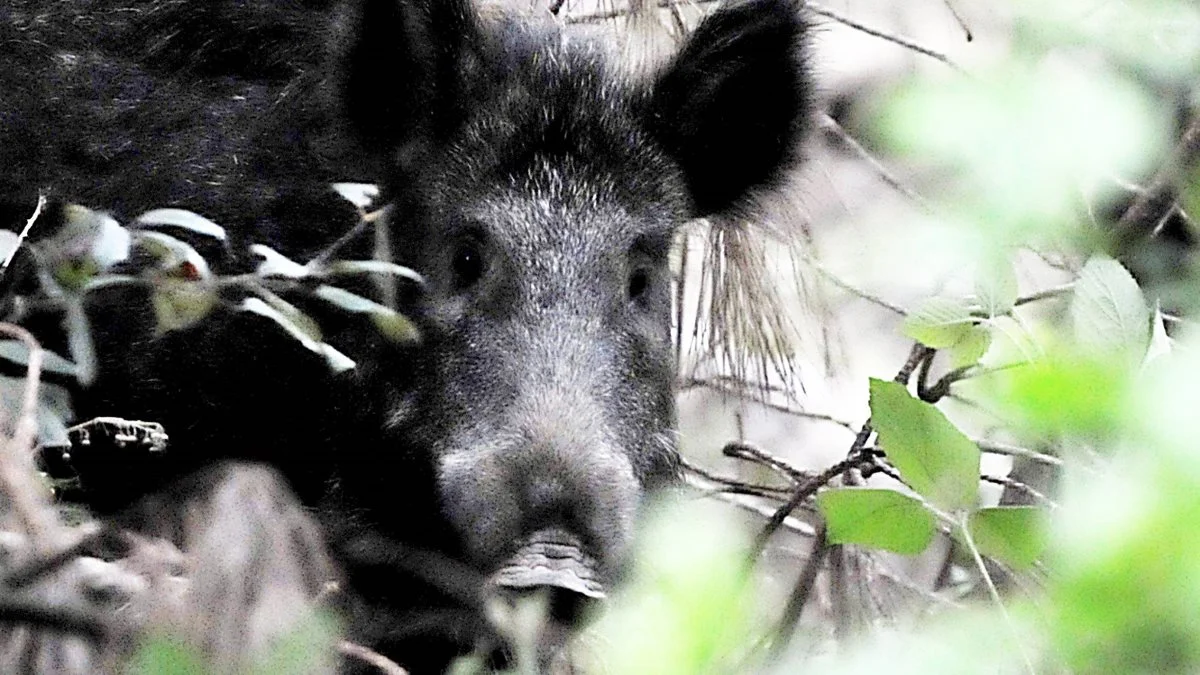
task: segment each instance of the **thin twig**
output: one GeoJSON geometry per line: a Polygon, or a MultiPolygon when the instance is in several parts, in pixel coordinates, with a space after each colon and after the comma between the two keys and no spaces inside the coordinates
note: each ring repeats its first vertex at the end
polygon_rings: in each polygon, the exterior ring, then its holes
{"type": "Polygon", "coordinates": [[[1002,486],[1026,494],[1031,497],[1036,501],[1052,509],[1056,509],[1058,504],[1043,494],[1027,484],[1008,477],[985,475],[980,475],[982,481],[1002,486]]]}
{"type": "Polygon", "coordinates": [[[1058,297],[1071,294],[1074,290],[1074,282],[1072,282],[1033,293],[1027,296],[1023,296],[1019,298],[1014,302],[1014,306],[1019,306],[1041,300],[1058,297]]]}
{"type": "Polygon", "coordinates": [[[972,441],[984,452],[1028,459],[1052,466],[1062,466],[1062,460],[1056,457],[1021,447],[982,439],[972,441]]]}
{"type": "Polygon", "coordinates": [[[971,30],[957,9],[950,0],[943,0],[943,3],[947,9],[964,32],[966,41],[969,42],[973,41],[974,36],[971,30]]]}
{"type": "Polygon", "coordinates": [[[1024,660],[1027,671],[1032,675],[1036,675],[1036,670],[1031,659],[1026,650],[1016,626],[1003,601],[970,531],[967,526],[966,515],[963,515],[962,520],[957,525],[983,579],[990,595],[1000,612],[1013,637],[1018,650],[1024,660]]]}
{"type": "Polygon", "coordinates": [[[943,54],[922,46],[911,40],[879,29],[869,27],[822,5],[809,0],[806,4],[807,8],[816,14],[826,17],[866,34],[894,43],[918,53],[934,59],[958,71],[963,72],[960,67],[943,54]]]}
{"type": "MultiPolygon", "coordinates": [[[[709,485],[702,482],[704,478],[691,474],[684,474],[684,484],[700,492],[700,496],[715,499],[763,517],[769,519],[777,510],[765,504],[758,503],[762,496],[756,495],[746,495],[727,490],[720,486],[709,485]]],[[[806,522],[794,517],[787,517],[781,527],[784,529],[805,537],[815,536],[815,529],[806,522]]]]}
{"type": "Polygon", "coordinates": [[[684,458],[680,458],[681,465],[686,471],[708,481],[733,490],[722,489],[722,491],[770,498],[781,499],[791,493],[789,488],[769,486],[751,483],[713,473],[692,463],[684,458]]]}
{"type": "Polygon", "coordinates": [[[824,422],[835,424],[852,432],[856,431],[855,427],[850,423],[823,413],[817,413],[800,410],[784,405],[775,403],[758,397],[749,396],[744,392],[715,380],[708,378],[692,378],[680,384],[680,391],[696,387],[702,387],[733,396],[745,397],[757,404],[772,410],[789,415],[824,422]]]}
{"type": "Polygon", "coordinates": [[[33,225],[39,217],[46,203],[46,199],[45,195],[39,195],[34,211],[27,221],[18,236],[17,242],[0,265],[0,278],[2,280],[16,254],[25,241],[33,225]]]}
{"type": "Polygon", "coordinates": [[[929,202],[914,190],[901,182],[882,162],[869,152],[840,125],[837,121],[827,114],[823,113],[820,120],[823,127],[836,136],[862,160],[868,164],[885,183],[928,213],[932,213],[933,209],[929,202]]]}
{"type": "Polygon", "coordinates": [[[839,278],[814,259],[806,255],[805,262],[821,275],[836,286],[849,293],[886,309],[901,316],[907,316],[907,311],[898,306],[853,286],[839,278]]]}

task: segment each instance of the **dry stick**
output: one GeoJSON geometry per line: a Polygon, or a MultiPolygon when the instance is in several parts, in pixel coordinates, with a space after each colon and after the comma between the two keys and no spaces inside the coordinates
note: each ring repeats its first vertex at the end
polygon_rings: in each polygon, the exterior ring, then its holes
{"type": "Polygon", "coordinates": [[[17,251],[20,249],[33,225],[39,217],[46,203],[46,197],[43,195],[39,195],[37,203],[33,212],[18,236],[18,241],[0,265],[0,279],[4,279],[3,278],[17,251]]]}
{"type": "Polygon", "coordinates": [[[1116,226],[1116,251],[1125,251],[1147,232],[1152,231],[1161,213],[1172,205],[1175,190],[1179,184],[1200,161],[1200,115],[1192,120],[1164,166],[1157,173],[1148,187],[1138,196],[1121,217],[1116,226]]]}
{"type": "Polygon", "coordinates": [[[929,202],[911,188],[904,184],[879,160],[867,150],[842,127],[839,123],[826,113],[822,113],[820,121],[822,127],[836,136],[862,160],[868,164],[885,183],[928,213],[932,213],[933,209],[929,202]]]}
{"type": "Polygon", "coordinates": [[[37,428],[36,420],[39,385],[44,351],[28,331],[16,325],[0,323],[0,332],[16,338],[23,342],[29,351],[26,379],[21,406],[12,438],[0,439],[0,493],[7,498],[34,550],[40,553],[48,549],[52,536],[59,524],[55,514],[38,491],[40,486],[35,482],[32,455],[37,428]]]}
{"type": "Polygon", "coordinates": [[[843,24],[851,28],[867,34],[902,46],[920,54],[933,58],[958,71],[963,72],[960,67],[943,54],[922,46],[907,38],[867,26],[835,11],[810,0],[805,5],[814,13],[826,17],[843,24]]]}

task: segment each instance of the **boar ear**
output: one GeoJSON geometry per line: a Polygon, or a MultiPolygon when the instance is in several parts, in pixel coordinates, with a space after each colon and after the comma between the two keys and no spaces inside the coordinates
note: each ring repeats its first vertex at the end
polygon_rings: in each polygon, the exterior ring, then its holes
{"type": "Polygon", "coordinates": [[[752,0],[718,10],[704,20],[670,64],[658,76],[652,90],[649,124],[651,133],[681,167],[699,216],[717,214],[735,207],[756,189],[773,187],[797,160],[798,146],[810,126],[811,88],[803,57],[808,27],[794,0],[752,0]]]}
{"type": "Polygon", "coordinates": [[[468,82],[480,43],[480,31],[468,0],[360,0],[343,18],[339,60],[341,105],[352,130],[366,148],[391,150],[444,138],[462,119],[468,82]]]}

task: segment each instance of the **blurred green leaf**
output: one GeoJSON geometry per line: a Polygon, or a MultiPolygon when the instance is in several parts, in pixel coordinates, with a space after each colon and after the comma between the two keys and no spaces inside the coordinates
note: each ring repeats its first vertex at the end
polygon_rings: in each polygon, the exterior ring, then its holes
{"type": "Polygon", "coordinates": [[[960,368],[978,363],[988,351],[992,343],[992,331],[988,325],[981,324],[971,327],[949,351],[951,358],[951,367],[960,368]]]}
{"type": "Polygon", "coordinates": [[[285,315],[258,298],[247,298],[239,305],[238,309],[260,315],[273,321],[303,346],[324,358],[333,372],[340,372],[354,368],[356,363],[329,344],[314,340],[285,315]]]}
{"type": "Polygon", "coordinates": [[[709,504],[692,501],[655,509],[639,542],[639,552],[633,578],[613,600],[593,632],[605,647],[597,666],[601,671],[629,675],[690,675],[707,672],[735,672],[751,636],[754,595],[745,580],[746,536],[727,512],[709,504]]]}
{"type": "Polygon", "coordinates": [[[907,483],[915,490],[938,507],[953,511],[973,507],[978,499],[980,450],[936,408],[911,396],[902,384],[872,378],[870,382],[870,403],[872,424],[878,433],[880,444],[907,483]]]}
{"type": "Polygon", "coordinates": [[[130,660],[125,671],[129,675],[209,675],[209,671],[197,650],[172,636],[158,635],[151,637],[141,644],[130,660]]]}
{"type": "Polygon", "coordinates": [[[854,544],[887,550],[906,555],[915,555],[925,550],[936,532],[936,521],[934,516],[919,500],[894,490],[863,488],[836,488],[823,491],[817,497],[817,505],[826,520],[829,541],[838,544],[854,544]]]}
{"type": "Polygon", "coordinates": [[[967,523],[971,536],[981,553],[1019,569],[1029,567],[1040,558],[1045,548],[1049,515],[1042,509],[1025,506],[1002,506],[980,509],[970,514],[967,523]]]}
{"type": "Polygon", "coordinates": [[[151,227],[174,227],[215,239],[222,242],[227,240],[227,234],[224,228],[206,218],[188,210],[172,208],[150,210],[137,217],[134,222],[134,226],[151,227]]]}
{"type": "Polygon", "coordinates": [[[353,204],[357,208],[365,210],[379,197],[379,188],[376,184],[342,182],[331,184],[332,189],[340,196],[353,204]]]}
{"type": "Polygon", "coordinates": [[[1128,399],[1128,390],[1133,372],[1128,364],[1118,360],[1079,353],[1077,349],[1055,347],[1047,355],[1031,363],[994,373],[979,384],[998,406],[1012,415],[1015,426],[1025,431],[1044,436],[1063,434],[1080,435],[1093,439],[1110,438],[1121,426],[1128,399]]]}
{"type": "Polygon", "coordinates": [[[1150,315],[1145,298],[1133,277],[1119,262],[1107,257],[1095,256],[1085,264],[1076,283],[1069,311],[1078,343],[1094,351],[1099,357],[1112,356],[1124,358],[1139,364],[1144,357],[1150,340],[1150,315]]]}
{"type": "Polygon", "coordinates": [[[1056,514],[1051,563],[1055,581],[1050,590],[1051,626],[1058,649],[1074,672],[1150,673],[1195,673],[1200,665],[1200,575],[1195,561],[1200,560],[1200,535],[1194,525],[1200,518],[1200,480],[1191,457],[1180,463],[1181,455],[1133,449],[1119,455],[1099,472],[1092,470],[1069,472],[1065,499],[1056,514]]]}
{"type": "Polygon", "coordinates": [[[351,276],[373,274],[384,275],[407,279],[419,283],[424,283],[424,278],[418,273],[410,268],[386,261],[376,260],[353,260],[349,261],[341,260],[329,263],[325,271],[329,274],[335,276],[351,276]]]}
{"type": "MultiPolygon", "coordinates": [[[[19,340],[7,340],[0,340],[0,358],[28,368],[29,360],[29,351],[25,343],[19,340]]],[[[42,371],[72,377],[76,376],[77,370],[75,364],[53,352],[43,349],[42,371]]]]}
{"type": "Polygon", "coordinates": [[[335,647],[338,637],[337,623],[332,616],[321,614],[312,614],[298,623],[290,632],[276,639],[255,662],[249,675],[303,675],[315,672],[332,672],[336,656],[335,647]]]}
{"type": "Polygon", "coordinates": [[[1108,186],[1113,175],[1139,175],[1147,170],[1148,161],[1164,148],[1169,117],[1136,86],[1103,68],[1087,67],[1068,60],[1013,59],[993,70],[973,77],[911,82],[897,91],[882,106],[879,130],[887,147],[901,155],[937,165],[945,174],[946,195],[954,212],[971,215],[971,219],[1000,242],[1017,243],[1056,237],[1076,221],[1078,186],[1108,186]]]}
{"type": "Polygon", "coordinates": [[[1013,308],[1018,296],[1018,286],[1015,271],[1006,255],[994,260],[978,273],[975,280],[975,293],[979,310],[987,317],[992,318],[1008,314],[1013,308]]]}
{"type": "Polygon", "coordinates": [[[345,311],[368,315],[382,336],[394,343],[410,343],[419,341],[420,333],[416,326],[407,317],[392,309],[361,296],[334,286],[322,285],[315,290],[314,294],[323,300],[345,311]]]}
{"type": "Polygon", "coordinates": [[[172,278],[158,280],[154,285],[152,300],[155,316],[157,333],[161,334],[190,327],[207,317],[217,305],[217,290],[211,285],[206,283],[172,278]]]}
{"type": "Polygon", "coordinates": [[[1114,59],[1136,68],[1153,77],[1186,81],[1200,72],[1200,10],[1194,2],[1171,0],[1133,0],[1122,2],[1112,2],[1108,0],[1057,0],[1053,2],[1038,0],[1022,0],[1017,32],[1035,32],[1044,45],[1072,45],[1105,52],[1114,59]]]}

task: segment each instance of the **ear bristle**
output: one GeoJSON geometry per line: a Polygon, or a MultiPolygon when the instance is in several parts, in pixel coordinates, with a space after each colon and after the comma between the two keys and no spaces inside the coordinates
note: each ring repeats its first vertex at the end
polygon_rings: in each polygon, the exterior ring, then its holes
{"type": "Polygon", "coordinates": [[[812,88],[804,59],[808,25],[793,0],[752,0],[716,11],[701,24],[655,83],[649,124],[652,133],[681,166],[698,215],[712,215],[736,209],[753,191],[775,186],[798,159],[798,147],[811,126],[812,88]]]}

